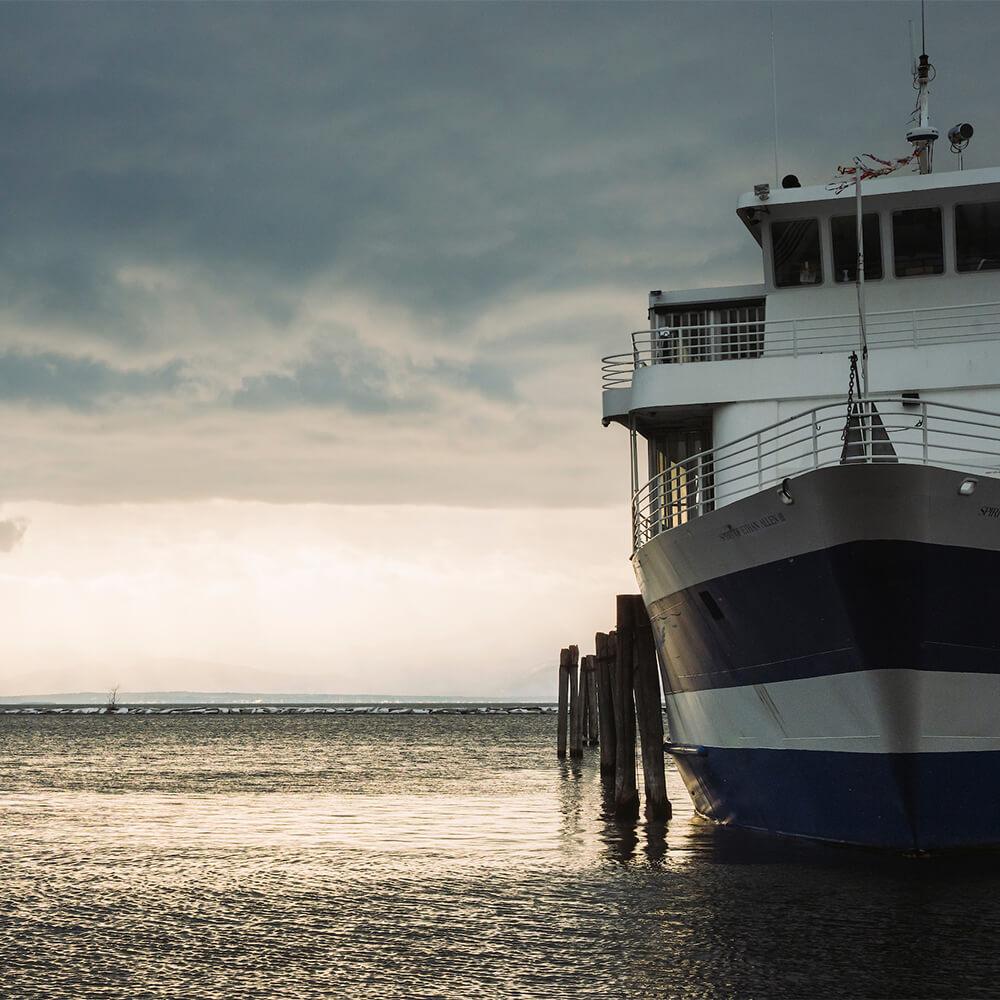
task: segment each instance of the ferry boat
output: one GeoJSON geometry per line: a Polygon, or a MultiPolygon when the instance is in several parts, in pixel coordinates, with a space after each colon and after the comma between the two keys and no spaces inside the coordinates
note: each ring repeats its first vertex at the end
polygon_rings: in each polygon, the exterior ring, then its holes
{"type": "MultiPolygon", "coordinates": [[[[647,328],[632,334],[628,352],[603,359],[603,422],[625,425],[632,441],[633,564],[658,644],[672,754],[700,815],[721,823],[780,834],[915,853],[1000,844],[1000,168],[932,171],[936,131],[928,121],[928,86],[934,71],[924,54],[914,72],[918,99],[909,155],[893,161],[861,156],[840,172],[839,183],[803,186],[792,176],[739,197],[737,216],[761,249],[762,281],[753,285],[650,292],[647,328]]],[[[959,154],[973,132],[965,123],[947,133],[959,154]]]]}

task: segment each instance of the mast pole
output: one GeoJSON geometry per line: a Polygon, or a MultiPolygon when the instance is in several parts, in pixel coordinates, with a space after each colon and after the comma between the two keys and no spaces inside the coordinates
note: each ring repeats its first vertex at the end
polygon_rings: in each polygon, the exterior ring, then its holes
{"type": "Polygon", "coordinates": [[[861,373],[861,398],[868,397],[868,357],[864,287],[863,213],[862,208],[862,179],[863,165],[860,157],[855,157],[856,205],[856,229],[857,251],[856,280],[859,322],[859,334],[862,364],[861,373]]]}
{"type": "Polygon", "coordinates": [[[861,418],[862,440],[866,461],[869,454],[869,446],[871,413],[868,402],[868,358],[864,288],[863,214],[862,209],[862,178],[863,168],[861,158],[855,157],[856,204],[856,230],[857,248],[856,281],[859,321],[859,334],[861,353],[861,374],[859,390],[859,406],[861,418]]]}
{"type": "Polygon", "coordinates": [[[770,3],[770,26],[772,101],[773,119],[774,156],[775,181],[776,185],[780,184],[779,155],[778,118],[776,76],[776,60],[774,26],[774,4],[770,3]]]}

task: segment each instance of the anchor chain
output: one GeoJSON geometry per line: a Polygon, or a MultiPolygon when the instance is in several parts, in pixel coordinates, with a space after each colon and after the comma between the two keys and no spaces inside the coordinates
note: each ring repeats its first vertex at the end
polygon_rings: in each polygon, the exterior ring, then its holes
{"type": "Polygon", "coordinates": [[[858,358],[856,352],[852,351],[850,358],[850,371],[849,384],[847,398],[847,411],[845,425],[842,434],[842,440],[846,442],[851,423],[852,411],[854,400],[855,389],[859,387],[858,358]]]}

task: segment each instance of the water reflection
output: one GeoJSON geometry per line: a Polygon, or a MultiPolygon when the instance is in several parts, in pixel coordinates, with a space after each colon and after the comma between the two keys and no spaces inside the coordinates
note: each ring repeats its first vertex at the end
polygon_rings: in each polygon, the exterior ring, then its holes
{"type": "Polygon", "coordinates": [[[661,864],[667,856],[667,836],[668,822],[647,820],[645,824],[645,842],[643,850],[649,864],[655,867],[661,864]]]}

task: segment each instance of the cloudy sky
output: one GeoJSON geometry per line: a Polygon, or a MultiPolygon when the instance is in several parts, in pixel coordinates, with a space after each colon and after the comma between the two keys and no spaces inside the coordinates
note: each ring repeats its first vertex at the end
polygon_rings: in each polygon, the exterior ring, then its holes
{"type": "MultiPolygon", "coordinates": [[[[599,424],[599,361],[644,323],[647,290],[758,280],[756,246],[733,215],[737,194],[773,176],[769,4],[7,4],[0,6],[0,406],[0,694],[122,687],[489,694],[501,692],[610,622],[613,594],[635,589],[628,560],[626,439],[599,424]]],[[[908,18],[919,20],[919,4],[774,3],[781,169],[818,183],[857,151],[900,155],[913,96],[908,75],[908,18]]],[[[993,68],[1000,41],[1000,6],[941,2],[928,4],[929,52],[938,69],[931,114],[939,127],[970,119],[978,128],[966,166],[1000,163],[993,68]]]]}

